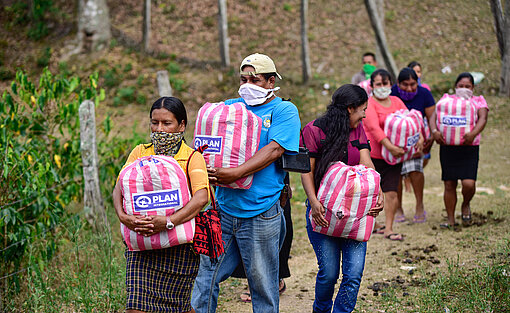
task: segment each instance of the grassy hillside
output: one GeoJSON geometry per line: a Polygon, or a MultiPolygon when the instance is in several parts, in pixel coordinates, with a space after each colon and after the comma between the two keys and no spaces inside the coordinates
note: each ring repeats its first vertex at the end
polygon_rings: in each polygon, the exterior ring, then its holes
{"type": "MultiPolygon", "coordinates": [[[[100,75],[100,84],[108,96],[96,110],[98,123],[110,114],[116,136],[130,137],[133,131],[148,138],[148,108],[157,97],[156,70],[168,69],[175,96],[182,98],[187,107],[190,123],[187,139],[191,140],[196,111],[206,101],[217,101],[237,95],[239,61],[248,54],[262,52],[272,56],[283,78],[279,95],[291,99],[298,106],[303,124],[323,112],[333,91],[342,84],[350,82],[351,75],[360,70],[362,53],[375,50],[374,36],[362,1],[309,1],[309,36],[313,79],[307,86],[301,85],[299,0],[250,0],[228,1],[231,68],[220,69],[216,25],[217,1],[152,0],[152,47],[157,51],[149,57],[120,44],[119,38],[113,38],[107,50],[62,58],[72,48],[76,30],[74,1],[54,0],[54,10],[46,15],[48,35],[38,40],[30,39],[27,34],[34,28],[34,23],[21,16],[14,0],[6,0],[0,9],[0,91],[7,87],[17,68],[23,69],[36,78],[46,65],[53,71],[85,77],[96,70],[100,75]],[[332,88],[324,89],[326,82],[332,88]]],[[[404,223],[396,227],[407,236],[405,243],[397,243],[378,237],[371,239],[357,310],[363,312],[443,312],[448,307],[452,312],[473,311],[504,311],[509,307],[508,298],[509,247],[507,206],[510,195],[508,135],[510,114],[507,99],[495,96],[499,85],[500,60],[488,1],[387,0],[385,22],[388,42],[399,68],[416,59],[424,66],[424,81],[431,86],[436,99],[451,88],[457,74],[464,71],[484,72],[485,78],[474,92],[486,95],[491,111],[482,144],[478,186],[479,190],[472,203],[480,225],[457,232],[445,232],[437,229],[444,216],[437,146],[433,151],[433,159],[427,168],[425,197],[429,221],[422,225],[404,223]],[[440,71],[448,65],[453,71],[446,75],[440,71]],[[373,288],[376,283],[385,287],[377,293],[373,288]],[[412,272],[400,268],[409,265],[417,268],[412,272]],[[432,245],[437,245],[431,252],[420,252],[432,245]]],[[[29,259],[23,278],[7,288],[20,287],[20,293],[7,298],[5,310],[15,312],[121,312],[124,304],[124,249],[111,203],[111,195],[104,195],[113,234],[96,235],[78,219],[69,219],[55,231],[61,245],[55,258],[50,261],[29,259]]],[[[287,281],[288,290],[281,298],[281,312],[310,312],[317,265],[304,228],[304,195],[298,176],[292,177],[296,197],[292,201],[295,236],[290,265],[293,276],[287,281]]],[[[141,0],[108,0],[112,26],[138,42],[141,38],[141,0]]],[[[238,301],[238,294],[246,288],[245,280],[230,279],[223,284],[219,312],[250,312],[251,306],[238,301]]],[[[407,216],[413,216],[414,197],[405,193],[404,202],[407,216]]],[[[46,242],[43,237],[28,248],[44,251],[46,242]]],[[[81,205],[76,203],[69,211],[81,211],[81,205]]]]}

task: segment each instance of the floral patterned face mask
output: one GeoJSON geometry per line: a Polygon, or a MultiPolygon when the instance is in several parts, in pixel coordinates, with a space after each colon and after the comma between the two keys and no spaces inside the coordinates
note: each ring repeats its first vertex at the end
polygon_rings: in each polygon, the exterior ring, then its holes
{"type": "Polygon", "coordinates": [[[152,142],[154,146],[155,153],[158,155],[164,155],[174,157],[177,153],[180,147],[180,145],[184,137],[184,132],[173,133],[161,132],[152,132],[150,136],[152,142]]]}

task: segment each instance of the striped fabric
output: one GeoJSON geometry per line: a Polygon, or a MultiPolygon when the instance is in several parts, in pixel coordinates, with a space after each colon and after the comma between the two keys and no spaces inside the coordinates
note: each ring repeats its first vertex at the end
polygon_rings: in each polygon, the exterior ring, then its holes
{"type": "MultiPolygon", "coordinates": [[[[183,207],[190,201],[190,194],[185,174],[181,167],[174,158],[160,155],[153,155],[140,158],[124,168],[119,175],[119,180],[124,201],[123,206],[127,215],[155,215],[170,216],[183,207]]],[[[121,223],[121,233],[126,244],[131,251],[161,249],[191,242],[194,236],[195,220],[194,219],[179,225],[173,229],[164,231],[149,237],[139,235],[121,223]]]]}
{"type": "Polygon", "coordinates": [[[372,95],[372,89],[370,83],[370,79],[362,81],[357,85],[363,88],[366,92],[369,97],[372,95]]]}
{"type": "Polygon", "coordinates": [[[341,162],[334,162],[328,169],[321,182],[317,197],[326,209],[325,219],[329,222],[329,227],[323,227],[316,225],[312,217],[311,212],[309,217],[314,231],[331,236],[352,239],[359,241],[368,241],[374,228],[375,220],[372,216],[367,215],[371,207],[375,207],[380,187],[380,175],[374,170],[363,165],[349,166],[341,162]]]}
{"type": "Polygon", "coordinates": [[[164,249],[141,251],[132,251],[126,250],[125,254],[126,260],[126,289],[127,293],[126,310],[138,310],[146,312],[186,312],[191,310],[191,294],[194,281],[198,273],[200,256],[193,252],[192,244],[185,244],[164,249]]]}
{"type": "Polygon", "coordinates": [[[477,110],[475,106],[471,101],[452,95],[445,94],[436,104],[437,124],[437,128],[442,134],[447,145],[462,145],[464,141],[463,136],[472,130],[476,124],[477,118],[477,110]]]}
{"type": "Polygon", "coordinates": [[[423,117],[419,111],[412,109],[411,111],[405,110],[399,110],[387,116],[385,121],[384,132],[390,141],[391,143],[404,149],[405,153],[402,157],[394,157],[388,149],[384,146],[382,146],[382,157],[388,164],[393,165],[411,159],[416,152],[415,144],[418,142],[420,133],[421,133],[424,126],[423,117]]]}
{"type": "MultiPolygon", "coordinates": [[[[254,155],[258,149],[259,142],[262,126],[262,121],[258,116],[247,110],[244,103],[236,103],[229,105],[222,103],[205,103],[199,111],[195,125],[194,142],[195,149],[205,144],[209,146],[203,153],[206,162],[209,166],[214,167],[232,168],[241,165],[254,155]]],[[[243,189],[249,189],[254,176],[250,175],[227,185],[219,185],[225,187],[243,189]]]]}

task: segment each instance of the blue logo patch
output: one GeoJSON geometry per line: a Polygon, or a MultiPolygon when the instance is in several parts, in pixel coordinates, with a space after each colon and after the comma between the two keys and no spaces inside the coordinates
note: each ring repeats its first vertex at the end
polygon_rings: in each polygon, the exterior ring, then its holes
{"type": "Polygon", "coordinates": [[[448,126],[452,126],[457,127],[466,126],[467,124],[467,119],[466,117],[450,116],[443,116],[442,119],[442,124],[448,126]]]}
{"type": "Polygon", "coordinates": [[[142,160],[139,162],[139,166],[142,167],[147,165],[151,162],[155,164],[158,164],[160,161],[154,158],[149,158],[147,159],[142,160]]]}
{"type": "Polygon", "coordinates": [[[407,147],[411,147],[415,145],[416,145],[417,141],[418,143],[419,138],[419,134],[416,134],[412,136],[407,139],[407,147]]]}
{"type": "Polygon", "coordinates": [[[222,139],[224,139],[220,136],[213,136],[199,135],[201,136],[196,136],[194,140],[194,145],[195,149],[199,147],[208,144],[208,148],[204,152],[211,153],[221,153],[222,147],[222,139]]]}
{"type": "Polygon", "coordinates": [[[179,190],[175,189],[171,190],[164,190],[148,192],[137,193],[132,195],[133,201],[134,211],[137,212],[145,211],[154,210],[165,208],[172,208],[177,207],[181,205],[181,200],[179,190]]]}

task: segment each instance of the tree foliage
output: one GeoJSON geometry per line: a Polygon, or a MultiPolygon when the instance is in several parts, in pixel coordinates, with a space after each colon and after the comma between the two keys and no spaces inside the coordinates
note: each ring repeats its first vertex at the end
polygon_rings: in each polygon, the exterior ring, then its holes
{"type": "MultiPolygon", "coordinates": [[[[38,83],[32,82],[26,74],[19,71],[9,89],[4,92],[0,100],[0,178],[0,259],[4,265],[0,270],[0,276],[16,271],[22,266],[25,252],[28,245],[35,240],[43,240],[47,242],[45,251],[40,251],[40,257],[50,259],[59,247],[52,235],[58,232],[60,223],[70,214],[68,207],[71,202],[81,202],[82,190],[82,172],[80,148],[80,133],[78,109],[81,102],[87,99],[95,100],[96,106],[105,98],[104,90],[97,87],[98,74],[89,75],[88,80],[72,77],[55,76],[48,69],[44,69],[38,83]]],[[[115,138],[107,140],[111,127],[111,120],[107,117],[100,127],[103,135],[98,141],[100,160],[104,165],[100,170],[100,180],[104,183],[103,190],[110,192],[126,153],[133,146],[129,141],[115,138]]]]}

